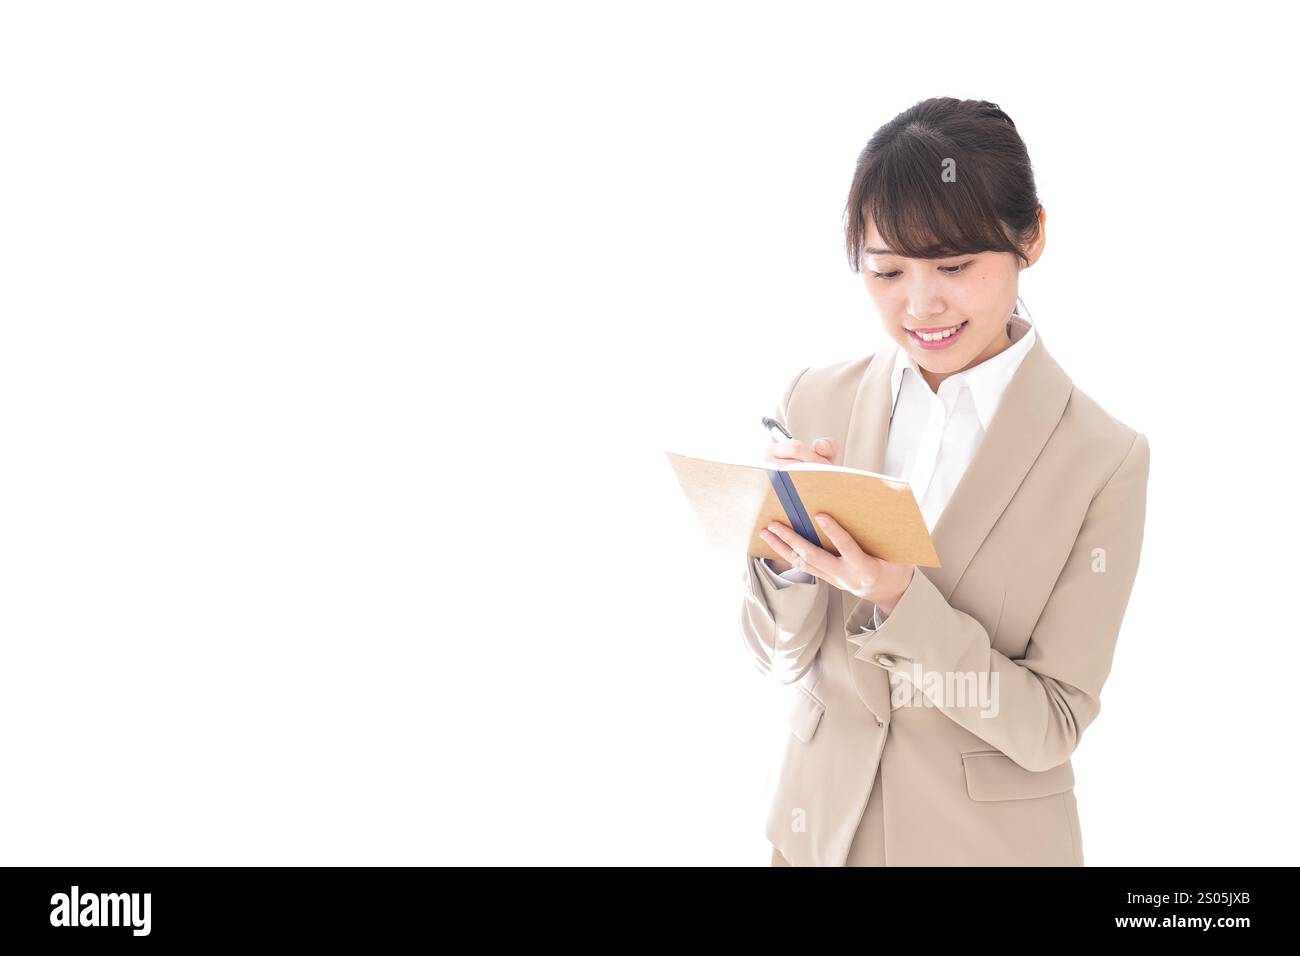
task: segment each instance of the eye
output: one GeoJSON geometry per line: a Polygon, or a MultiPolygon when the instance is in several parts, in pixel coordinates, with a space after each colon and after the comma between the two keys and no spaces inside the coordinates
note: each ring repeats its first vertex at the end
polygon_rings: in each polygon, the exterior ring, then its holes
{"type": "Polygon", "coordinates": [[[956,275],[968,268],[974,262],[972,260],[956,266],[950,266],[940,267],[940,271],[950,275],[956,275]]]}
{"type": "Polygon", "coordinates": [[[886,273],[872,272],[873,277],[877,279],[882,279],[886,280],[894,278],[900,274],[898,270],[886,273]]]}

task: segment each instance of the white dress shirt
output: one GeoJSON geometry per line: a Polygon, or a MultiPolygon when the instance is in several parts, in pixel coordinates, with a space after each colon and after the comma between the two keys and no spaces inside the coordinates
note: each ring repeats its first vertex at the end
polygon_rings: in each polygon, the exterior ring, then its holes
{"type": "MultiPolygon", "coordinates": [[[[972,368],[950,375],[941,382],[937,393],[931,389],[907,351],[897,346],[891,373],[893,403],[883,473],[907,481],[920,507],[926,524],[931,533],[984,437],[1006,389],[1037,336],[1031,323],[1024,335],[1001,352],[972,368]]],[[[811,574],[792,568],[778,576],[766,559],[756,559],[775,588],[816,583],[811,574]]],[[[888,617],[876,609],[875,623],[877,627],[888,617]]]]}

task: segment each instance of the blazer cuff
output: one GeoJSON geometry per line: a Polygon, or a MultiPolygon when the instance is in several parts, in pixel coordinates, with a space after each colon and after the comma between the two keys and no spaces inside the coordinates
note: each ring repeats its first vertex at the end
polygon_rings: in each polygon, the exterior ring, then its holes
{"type": "Polygon", "coordinates": [[[752,595],[767,605],[780,621],[798,619],[810,613],[816,606],[818,602],[826,599],[829,586],[815,577],[809,583],[795,582],[780,579],[761,557],[750,557],[749,580],[752,595]]]}
{"type": "Polygon", "coordinates": [[[812,575],[796,568],[791,568],[784,572],[777,574],[765,558],[756,558],[757,563],[767,580],[774,588],[783,589],[793,584],[816,583],[817,579],[812,575]]]}
{"type": "Polygon", "coordinates": [[[845,629],[848,642],[856,646],[853,658],[891,672],[900,669],[897,665],[904,662],[920,664],[925,671],[958,671],[969,648],[971,633],[950,627],[949,620],[954,611],[927,575],[919,567],[891,613],[884,615],[870,600],[860,600],[846,621],[845,629]]]}

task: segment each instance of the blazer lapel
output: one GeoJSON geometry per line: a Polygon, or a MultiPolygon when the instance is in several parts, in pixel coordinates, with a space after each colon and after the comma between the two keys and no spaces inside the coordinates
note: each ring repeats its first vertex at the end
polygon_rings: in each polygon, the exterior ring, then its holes
{"type": "MultiPolygon", "coordinates": [[[[942,567],[915,569],[927,575],[945,599],[949,599],[969,564],[1010,501],[1061,418],[1073,387],[1071,380],[1045,349],[1040,329],[1036,331],[1036,339],[1006,389],[983,440],[931,533],[942,567]]],[[[892,407],[890,375],[898,345],[877,355],[863,375],[850,416],[841,465],[883,473],[892,407]]],[[[883,669],[848,656],[858,694],[881,722],[889,720],[890,702],[888,673],[883,669]]],[[[847,591],[840,591],[845,622],[862,601],[847,591]]],[[[1020,316],[1012,316],[1010,333],[1014,342],[1028,331],[1028,323],[1020,316]]],[[[845,633],[851,643],[862,645],[863,635],[845,633]]]]}

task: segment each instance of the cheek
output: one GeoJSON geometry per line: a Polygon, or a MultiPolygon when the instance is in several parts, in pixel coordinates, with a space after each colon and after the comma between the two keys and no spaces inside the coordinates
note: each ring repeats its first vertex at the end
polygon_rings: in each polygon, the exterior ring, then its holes
{"type": "MultiPolygon", "coordinates": [[[[955,289],[956,303],[962,311],[975,317],[998,312],[998,304],[1006,295],[1004,276],[986,271],[973,274],[968,280],[955,289]]],[[[1014,290],[1010,294],[1014,300],[1014,290]]]]}
{"type": "Polygon", "coordinates": [[[900,297],[897,284],[871,278],[867,278],[866,291],[881,315],[887,317],[894,311],[900,297]]]}

